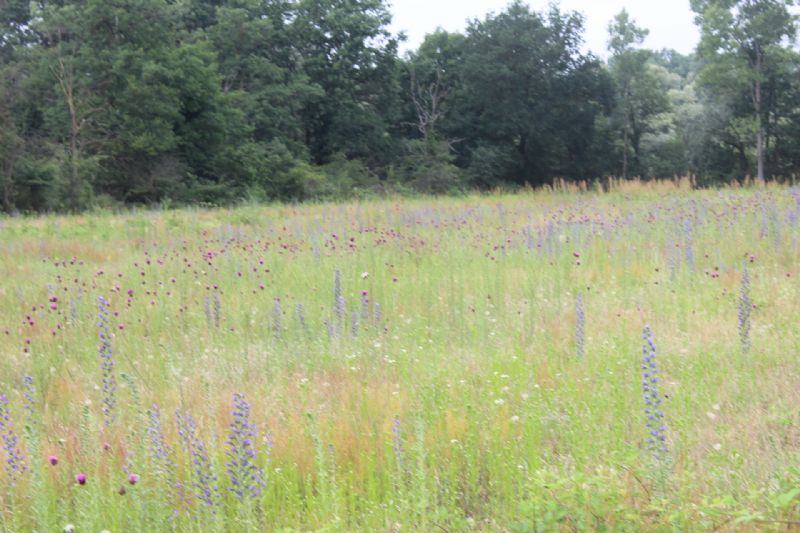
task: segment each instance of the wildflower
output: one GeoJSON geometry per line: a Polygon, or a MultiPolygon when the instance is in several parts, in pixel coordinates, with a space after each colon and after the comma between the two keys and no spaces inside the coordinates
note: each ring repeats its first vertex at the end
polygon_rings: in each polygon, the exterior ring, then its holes
{"type": "Polygon", "coordinates": [[[23,380],[24,390],[23,394],[24,402],[24,407],[26,414],[26,424],[30,430],[36,425],[36,408],[35,391],[33,377],[29,375],[24,375],[23,380]]]}
{"type": "Polygon", "coordinates": [[[276,339],[280,339],[281,335],[282,327],[282,310],[280,298],[275,298],[274,300],[272,316],[272,324],[273,334],[276,339]]]}
{"type": "Polygon", "coordinates": [[[138,475],[134,473],[130,473],[127,478],[129,484],[131,485],[135,485],[139,480],[139,475],[138,475]]]}
{"type": "Polygon", "coordinates": [[[117,386],[114,371],[114,364],[113,351],[111,343],[111,334],[108,325],[109,319],[108,302],[102,295],[98,299],[98,335],[100,340],[99,355],[101,361],[100,365],[102,373],[103,407],[104,423],[106,427],[110,426],[116,418],[115,408],[116,402],[116,390],[117,386]]]}
{"type": "Polygon", "coordinates": [[[404,460],[404,454],[402,430],[401,425],[401,421],[399,416],[395,416],[391,427],[392,435],[392,447],[397,464],[402,467],[404,460]]]}
{"type": "Polygon", "coordinates": [[[217,478],[213,471],[213,467],[205,444],[198,434],[196,422],[190,414],[183,415],[177,410],[176,415],[179,435],[185,449],[190,453],[194,476],[194,485],[197,496],[204,505],[214,513],[219,497],[219,491],[217,485],[217,478]]]}
{"type": "Polygon", "coordinates": [[[250,419],[250,405],[242,394],[236,393],[233,398],[234,406],[233,415],[228,442],[229,449],[226,453],[228,460],[226,464],[231,483],[230,490],[241,500],[247,497],[258,498],[265,484],[265,471],[256,464],[257,451],[255,445],[257,441],[257,429],[255,425],[250,419]]]}
{"type": "Polygon", "coordinates": [[[690,220],[687,218],[684,222],[684,229],[685,255],[687,264],[690,270],[694,270],[695,266],[695,257],[693,247],[692,224],[690,220]]]}
{"type": "Polygon", "coordinates": [[[369,317],[369,305],[368,290],[361,290],[361,319],[365,322],[369,317]]]}
{"type": "Polygon", "coordinates": [[[214,326],[218,329],[220,325],[221,313],[221,302],[219,293],[215,292],[213,295],[213,310],[214,326]]]}
{"type": "Polygon", "coordinates": [[[341,271],[337,269],[334,274],[334,329],[337,334],[343,329],[345,318],[345,300],[342,293],[341,276],[341,271]]]}
{"type": "Polygon", "coordinates": [[[583,358],[585,351],[585,314],[584,310],[583,297],[581,293],[579,293],[576,298],[576,317],[575,336],[576,354],[578,358],[583,358]]]}
{"type": "Polygon", "coordinates": [[[305,311],[304,307],[302,303],[297,303],[296,310],[297,318],[303,330],[307,331],[308,329],[305,316],[305,311]]]}
{"type": "Polygon", "coordinates": [[[75,476],[75,478],[76,482],[80,485],[85,485],[87,481],[87,477],[84,473],[80,473],[75,476]]]}
{"type": "Polygon", "coordinates": [[[48,458],[48,462],[53,466],[55,466],[57,465],[59,461],[58,457],[54,455],[50,455],[48,458]]]}
{"type": "Polygon", "coordinates": [[[6,457],[6,463],[5,468],[13,486],[19,478],[27,469],[24,457],[19,447],[19,439],[14,430],[13,423],[10,412],[8,398],[4,395],[0,394],[0,436],[6,457]]]}
{"type": "Polygon", "coordinates": [[[751,346],[750,335],[750,330],[751,324],[750,317],[753,306],[750,296],[750,281],[749,272],[745,264],[742,271],[738,313],[740,342],[741,346],[743,352],[748,352],[751,346]]]}
{"type": "Polygon", "coordinates": [[[656,349],[652,332],[649,326],[645,326],[643,333],[643,358],[641,366],[642,372],[642,387],[645,406],[644,412],[646,420],[646,427],[648,431],[648,449],[657,461],[665,458],[667,452],[666,439],[666,427],[663,421],[665,415],[661,409],[662,400],[658,387],[659,379],[658,375],[659,371],[656,361],[656,349]]]}

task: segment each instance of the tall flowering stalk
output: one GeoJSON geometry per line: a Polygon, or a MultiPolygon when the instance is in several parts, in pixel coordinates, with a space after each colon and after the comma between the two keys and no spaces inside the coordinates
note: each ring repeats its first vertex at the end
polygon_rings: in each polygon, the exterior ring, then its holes
{"type": "Polygon", "coordinates": [[[173,450],[167,443],[164,435],[160,410],[157,404],[153,404],[148,411],[148,415],[146,431],[148,435],[150,459],[154,469],[152,477],[156,479],[162,487],[170,487],[168,494],[172,495],[171,488],[176,486],[175,475],[175,464],[173,458],[173,450]]]}
{"type": "Polygon", "coordinates": [[[656,360],[657,352],[652,332],[648,324],[643,330],[643,356],[641,365],[642,375],[642,388],[645,405],[644,413],[646,420],[646,427],[648,432],[647,445],[655,460],[659,461],[665,458],[668,450],[666,444],[666,432],[667,428],[664,422],[665,415],[661,409],[662,399],[658,386],[660,380],[658,376],[659,372],[656,360]]]}
{"type": "Polygon", "coordinates": [[[399,416],[395,416],[393,420],[391,429],[392,435],[392,447],[396,462],[399,469],[402,469],[404,462],[404,456],[405,454],[403,444],[403,439],[401,421],[399,416]]]}
{"type": "Polygon", "coordinates": [[[298,321],[303,331],[306,333],[308,332],[308,328],[305,315],[305,309],[303,303],[298,303],[296,307],[296,313],[298,321]]]}
{"type": "Polygon", "coordinates": [[[273,303],[272,318],[272,324],[273,334],[276,340],[280,340],[283,328],[282,323],[283,313],[280,298],[275,298],[273,303]]]}
{"type": "Polygon", "coordinates": [[[69,303],[69,323],[73,325],[78,322],[78,318],[77,303],[75,298],[70,298],[69,303]]]}
{"type": "Polygon", "coordinates": [[[29,454],[34,457],[38,456],[40,449],[40,430],[34,381],[32,376],[26,374],[23,378],[23,406],[25,413],[25,430],[27,438],[28,448],[29,454]]]}
{"type": "Polygon", "coordinates": [[[204,312],[206,319],[206,323],[209,328],[212,326],[213,321],[211,311],[211,306],[210,299],[207,294],[204,298],[204,312]]]}
{"type": "Polygon", "coordinates": [[[217,485],[217,480],[205,442],[200,437],[195,419],[189,414],[183,414],[177,410],[176,415],[179,436],[184,447],[191,457],[193,477],[193,484],[196,496],[206,508],[215,514],[219,498],[219,489],[217,485]]]}
{"type": "Polygon", "coordinates": [[[25,459],[19,447],[19,439],[14,429],[13,420],[11,416],[8,398],[4,394],[0,394],[0,439],[2,439],[2,445],[6,458],[5,463],[5,467],[12,488],[27,469],[25,459]]]}
{"type": "Polygon", "coordinates": [[[357,311],[352,311],[351,316],[351,333],[352,337],[357,337],[359,332],[359,315],[357,311]]]}
{"type": "Polygon", "coordinates": [[[24,388],[23,393],[24,404],[23,405],[26,417],[26,424],[29,428],[33,428],[36,422],[36,404],[35,395],[36,395],[33,378],[32,376],[26,374],[23,378],[23,384],[24,388]]]}
{"type": "Polygon", "coordinates": [[[742,272],[741,281],[740,293],[738,301],[738,310],[739,332],[741,347],[743,352],[749,351],[751,344],[750,336],[751,322],[751,314],[753,305],[750,295],[750,279],[749,272],[745,264],[742,272]]]}
{"type": "Polygon", "coordinates": [[[582,358],[585,353],[585,315],[583,297],[581,293],[579,293],[576,298],[576,314],[575,337],[576,354],[578,358],[582,358]]]}
{"type": "Polygon", "coordinates": [[[113,349],[111,343],[111,335],[109,325],[109,303],[102,295],[98,299],[98,334],[100,342],[99,350],[100,366],[102,373],[103,407],[104,425],[107,427],[111,425],[116,418],[116,390],[117,386],[114,369],[115,364],[113,354],[113,349]]]}
{"type": "Polygon", "coordinates": [[[258,434],[256,426],[250,419],[250,405],[242,394],[236,393],[233,398],[234,408],[232,413],[233,418],[227,443],[229,448],[226,452],[228,459],[226,465],[231,485],[229,489],[241,501],[247,498],[257,498],[262,492],[265,482],[265,474],[263,469],[256,464],[257,454],[256,446],[258,434]]]}
{"type": "Polygon", "coordinates": [[[688,219],[684,219],[684,227],[685,257],[690,270],[695,270],[695,257],[693,245],[693,230],[691,221],[688,219]]]}
{"type": "Polygon", "coordinates": [[[360,319],[365,322],[369,319],[369,299],[367,290],[363,290],[361,293],[361,306],[360,319]]]}
{"type": "Polygon", "coordinates": [[[220,327],[221,315],[221,299],[219,293],[215,292],[213,295],[213,312],[214,325],[217,329],[220,327]]]}
{"type": "Polygon", "coordinates": [[[334,316],[333,327],[334,333],[338,335],[344,329],[345,317],[345,300],[342,292],[341,275],[341,271],[337,269],[334,274],[334,316]]]}

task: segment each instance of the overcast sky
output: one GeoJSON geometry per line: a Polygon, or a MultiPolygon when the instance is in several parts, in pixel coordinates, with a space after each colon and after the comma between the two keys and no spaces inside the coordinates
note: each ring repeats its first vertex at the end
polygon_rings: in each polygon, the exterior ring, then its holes
{"type": "MultiPolygon", "coordinates": [[[[559,4],[562,10],[574,10],[582,13],[585,18],[585,48],[602,57],[606,57],[607,26],[610,21],[624,6],[640,26],[651,30],[643,46],[654,49],[672,48],[682,53],[692,52],[700,37],[694,23],[688,0],[560,0],[559,4]]],[[[511,0],[392,0],[393,19],[392,30],[396,33],[403,31],[408,35],[408,42],[401,44],[401,52],[416,49],[426,35],[440,26],[449,31],[463,31],[467,21],[476,18],[483,19],[488,12],[501,12],[511,0]]],[[[549,4],[548,0],[526,0],[535,11],[545,10],[549,4]]]]}

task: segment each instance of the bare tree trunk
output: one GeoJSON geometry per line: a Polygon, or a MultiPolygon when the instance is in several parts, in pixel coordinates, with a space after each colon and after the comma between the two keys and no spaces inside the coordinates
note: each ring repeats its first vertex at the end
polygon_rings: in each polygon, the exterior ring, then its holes
{"type": "Polygon", "coordinates": [[[58,69],[53,69],[56,78],[63,93],[69,114],[69,122],[70,126],[69,133],[68,156],[69,171],[68,182],[70,189],[69,193],[75,195],[72,201],[77,202],[81,194],[80,171],[81,147],[81,133],[82,127],[75,95],[75,86],[74,73],[71,66],[66,66],[62,58],[58,58],[58,69]]]}
{"type": "Polygon", "coordinates": [[[60,67],[62,75],[60,79],[61,84],[65,97],[69,112],[70,120],[70,140],[69,144],[70,170],[70,177],[71,185],[75,187],[78,183],[79,165],[79,142],[80,128],[77,115],[77,110],[73,90],[74,86],[72,72],[66,73],[63,62],[60,60],[60,67]]]}

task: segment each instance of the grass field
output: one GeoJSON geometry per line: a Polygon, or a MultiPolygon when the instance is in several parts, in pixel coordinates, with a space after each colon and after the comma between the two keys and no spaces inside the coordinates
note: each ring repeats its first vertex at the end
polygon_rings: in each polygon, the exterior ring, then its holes
{"type": "Polygon", "coordinates": [[[693,191],[673,182],[625,185],[607,193],[563,190],[515,195],[317,205],[0,219],[0,458],[0,522],[4,531],[376,531],[797,530],[800,519],[800,190],[778,187],[693,191]]]}

